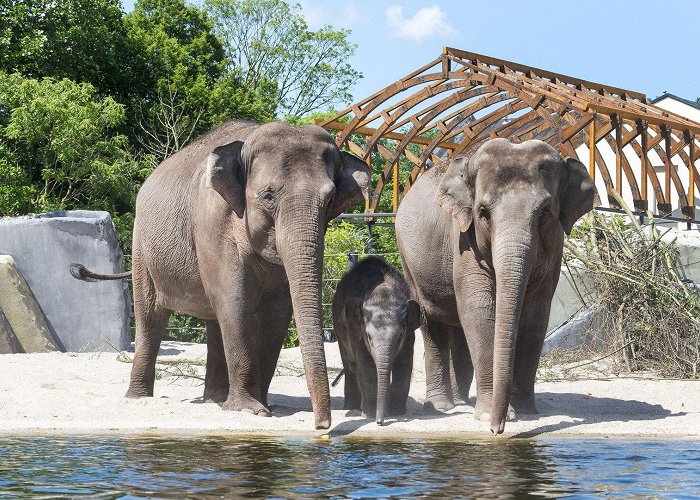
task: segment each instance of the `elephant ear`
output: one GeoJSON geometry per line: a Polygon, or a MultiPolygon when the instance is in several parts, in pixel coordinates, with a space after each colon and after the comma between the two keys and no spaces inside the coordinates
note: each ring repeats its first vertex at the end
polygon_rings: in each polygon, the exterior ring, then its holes
{"type": "Polygon", "coordinates": [[[451,161],[438,186],[434,201],[444,210],[451,214],[458,221],[461,232],[466,232],[469,228],[473,220],[472,213],[472,209],[474,193],[473,179],[470,179],[469,172],[469,167],[470,157],[461,157],[451,161]]]}
{"type": "Polygon", "coordinates": [[[327,216],[328,222],[350,208],[360,201],[369,199],[370,177],[370,171],[366,163],[356,156],[345,151],[340,151],[342,165],[335,178],[336,192],[332,202],[328,209],[327,216]]]}
{"type": "Polygon", "coordinates": [[[560,197],[560,207],[559,218],[562,226],[566,234],[570,234],[574,224],[578,219],[590,211],[596,206],[600,205],[600,201],[595,184],[584,165],[578,159],[567,157],[564,161],[564,181],[560,197]]]}
{"type": "Polygon", "coordinates": [[[413,331],[420,327],[421,321],[421,311],[418,302],[412,300],[408,300],[406,306],[407,304],[407,317],[406,321],[408,330],[413,331]]]}
{"type": "Polygon", "coordinates": [[[222,196],[239,218],[243,217],[245,206],[245,172],[241,158],[242,141],[236,141],[217,147],[208,155],[206,173],[206,186],[213,189],[222,196]]]}
{"type": "Polygon", "coordinates": [[[361,312],[362,300],[357,298],[352,299],[348,299],[344,306],[341,310],[337,319],[337,321],[340,325],[346,323],[351,320],[358,322],[358,324],[361,319],[361,312]]]}

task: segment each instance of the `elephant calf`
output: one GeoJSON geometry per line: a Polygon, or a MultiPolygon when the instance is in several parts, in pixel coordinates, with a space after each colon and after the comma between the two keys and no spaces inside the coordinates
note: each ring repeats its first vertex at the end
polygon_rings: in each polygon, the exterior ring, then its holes
{"type": "Polygon", "coordinates": [[[382,426],[386,414],[397,415],[405,414],[411,376],[415,330],[419,326],[420,312],[417,302],[409,300],[409,289],[403,278],[396,270],[381,259],[371,257],[364,260],[344,276],[338,284],[332,306],[334,325],[345,373],[345,410],[361,410],[366,417],[376,416],[376,422],[382,426]]]}

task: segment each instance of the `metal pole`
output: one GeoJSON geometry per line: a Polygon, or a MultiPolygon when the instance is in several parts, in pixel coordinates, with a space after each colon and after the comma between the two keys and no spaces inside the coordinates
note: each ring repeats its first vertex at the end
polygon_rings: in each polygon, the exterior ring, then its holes
{"type": "Polygon", "coordinates": [[[347,271],[349,271],[355,267],[359,262],[359,255],[356,253],[352,252],[347,254],[347,271]]]}

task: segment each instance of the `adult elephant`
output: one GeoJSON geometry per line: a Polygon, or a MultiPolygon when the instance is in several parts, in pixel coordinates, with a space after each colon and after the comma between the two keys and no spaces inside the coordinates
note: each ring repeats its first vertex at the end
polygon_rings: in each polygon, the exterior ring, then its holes
{"type": "Polygon", "coordinates": [[[536,140],[515,144],[505,139],[493,139],[483,144],[469,157],[458,158],[430,170],[417,181],[400,205],[396,221],[396,233],[405,274],[414,298],[420,303],[425,320],[422,330],[425,339],[427,384],[426,405],[443,411],[453,407],[450,373],[450,344],[457,344],[450,336],[465,334],[470,357],[454,353],[452,371],[469,377],[475,372],[477,389],[475,418],[489,421],[493,433],[503,433],[506,419],[515,419],[515,410],[535,412],[534,381],[547,325],[552,297],[559,277],[564,236],[578,219],[594,207],[596,198],[595,186],[582,163],[572,158],[564,158],[551,146],[536,140]],[[473,372],[461,365],[472,362],[473,372]]]}
{"type": "MultiPolygon", "coordinates": [[[[339,150],[330,135],[318,126],[293,127],[282,123],[257,124],[235,121],[222,125],[165,160],[147,179],[137,195],[132,264],[136,336],[136,350],[127,397],[138,398],[153,395],[156,356],[171,312],[180,311],[206,320],[208,351],[204,395],[206,401],[225,401],[222,408],[269,416],[267,393],[293,310],[317,428],[329,428],[331,419],[329,389],[322,337],[321,282],[324,234],[327,222],[368,196],[370,174],[367,165],[355,156],[339,150]]],[[[83,269],[80,274],[86,277],[106,278],[83,269]]]]}

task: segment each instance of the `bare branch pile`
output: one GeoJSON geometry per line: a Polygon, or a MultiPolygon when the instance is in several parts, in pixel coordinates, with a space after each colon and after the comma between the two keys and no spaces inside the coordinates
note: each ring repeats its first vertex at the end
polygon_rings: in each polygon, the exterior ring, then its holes
{"type": "Polygon", "coordinates": [[[609,218],[597,212],[589,214],[582,222],[575,235],[577,239],[566,241],[564,257],[566,264],[583,272],[590,287],[594,292],[594,301],[608,312],[613,324],[608,326],[613,332],[614,351],[622,353],[628,371],[651,370],[668,377],[700,379],[700,291],[682,278],[683,274],[678,261],[678,251],[674,241],[665,242],[653,219],[642,228],[624,204],[632,222],[631,228],[619,217],[609,218]]]}

